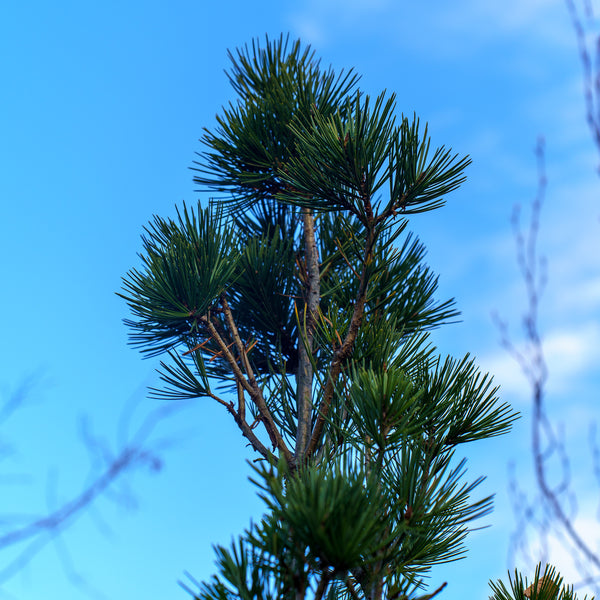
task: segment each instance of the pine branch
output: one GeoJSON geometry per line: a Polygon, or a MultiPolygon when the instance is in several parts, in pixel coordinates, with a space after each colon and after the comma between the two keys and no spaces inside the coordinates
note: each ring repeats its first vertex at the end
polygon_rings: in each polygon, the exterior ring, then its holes
{"type": "Polygon", "coordinates": [[[262,443],[254,433],[251,426],[246,421],[244,417],[234,409],[233,403],[226,404],[228,410],[233,417],[236,423],[241,430],[244,437],[246,437],[254,449],[258,452],[272,464],[275,464],[276,460],[274,456],[262,443]]]}
{"type": "MultiPolygon", "coordinates": [[[[244,375],[235,358],[213,324],[208,313],[207,317],[202,317],[201,321],[207,328],[219,347],[225,359],[229,364],[236,379],[249,394],[259,412],[261,420],[270,439],[274,449],[276,448],[280,450],[289,463],[292,459],[292,455],[281,435],[266,404],[261,391],[254,377],[249,381],[244,375]]],[[[247,438],[251,431],[250,427],[233,410],[234,417],[239,426],[242,422],[244,425],[243,429],[247,438]]],[[[260,451],[258,447],[253,445],[256,450],[260,451]]],[[[251,437],[256,438],[253,433],[251,437]]]]}
{"type": "Polygon", "coordinates": [[[331,580],[332,573],[326,569],[322,574],[316,589],[315,593],[314,600],[322,600],[323,597],[331,580]]]}
{"type": "Polygon", "coordinates": [[[222,294],[220,300],[227,324],[228,325],[239,355],[251,386],[255,384],[255,377],[247,355],[246,349],[240,337],[238,329],[234,320],[232,312],[226,298],[225,294],[222,294]]]}

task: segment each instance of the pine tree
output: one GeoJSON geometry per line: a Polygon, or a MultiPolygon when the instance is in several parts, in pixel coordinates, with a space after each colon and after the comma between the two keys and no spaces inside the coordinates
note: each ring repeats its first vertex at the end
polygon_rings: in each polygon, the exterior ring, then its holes
{"type": "Polygon", "coordinates": [[[283,37],[231,53],[229,78],[238,98],[218,115],[216,130],[203,132],[204,151],[195,164],[195,183],[216,196],[206,206],[178,208],[177,219],[154,218],[143,237],[142,267],[126,274],[122,296],[132,310],[131,341],[148,356],[161,356],[162,388],[152,390],[153,397],[172,400],[207,397],[223,405],[255,453],[254,480],[266,505],[265,515],[228,548],[217,547],[218,576],[200,585],[195,597],[205,600],[254,599],[398,599],[423,594],[423,579],[434,565],[461,558],[471,522],[491,510],[491,498],[471,498],[481,479],[465,481],[465,461],[455,456],[459,445],[507,433],[516,415],[500,400],[489,376],[481,373],[471,358],[441,357],[431,342],[428,331],[457,319],[454,302],[436,300],[437,279],[424,262],[425,248],[407,229],[410,215],[441,208],[447,195],[461,184],[469,161],[442,147],[432,151],[427,131],[416,118],[396,117],[396,96],[383,93],[373,99],[359,91],[357,74],[323,69],[310,49],[283,37]]]}

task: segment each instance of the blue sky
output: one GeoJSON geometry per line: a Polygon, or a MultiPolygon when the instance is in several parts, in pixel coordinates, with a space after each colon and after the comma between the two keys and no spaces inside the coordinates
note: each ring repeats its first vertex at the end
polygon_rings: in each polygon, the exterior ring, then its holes
{"type": "MultiPolygon", "coordinates": [[[[455,296],[463,321],[434,334],[442,351],[459,355],[471,351],[502,387],[502,396],[525,414],[510,436],[473,447],[469,475],[489,474],[484,491],[497,494],[495,513],[485,521],[492,526],[470,537],[468,559],[432,572],[432,586],[448,580],[443,598],[487,597],[487,580],[506,574],[508,541],[514,526],[506,491],[508,461],[515,460],[524,486],[531,480],[527,383],[501,347],[490,313],[495,310],[512,323],[516,343],[525,298],[516,266],[509,219],[515,202],[527,205],[536,192],[535,142],[540,134],[546,136],[548,188],[539,244],[549,263],[549,281],[540,313],[550,371],[548,402],[552,416],[565,423],[565,439],[575,459],[582,531],[598,540],[597,495],[586,444],[588,422],[597,418],[600,296],[598,156],[585,125],[578,47],[562,0],[433,0],[423,4],[375,0],[318,0],[202,3],[190,1],[56,2],[6,0],[0,7],[0,165],[0,258],[2,331],[0,393],[5,401],[25,383],[29,385],[22,408],[1,424],[0,514],[12,517],[7,529],[76,495],[89,477],[90,459],[79,435],[84,414],[110,454],[123,438],[128,414],[132,432],[158,404],[146,398],[145,386],[154,383],[154,363],[127,346],[126,305],[115,295],[123,275],[136,264],[142,228],[154,214],[173,215],[175,204],[207,197],[195,192],[189,167],[201,146],[198,139],[233,95],[225,77],[226,51],[267,33],[274,38],[284,31],[312,45],[326,65],[357,68],[365,92],[396,91],[399,110],[428,122],[433,141],[473,157],[467,181],[442,210],[415,218],[411,226],[428,248],[428,263],[440,276],[440,298],[455,296]]],[[[176,441],[159,451],[164,463],[159,473],[137,470],[111,497],[103,498],[56,542],[47,542],[27,567],[0,584],[0,599],[107,598],[111,600],[188,597],[176,584],[187,569],[199,580],[212,574],[212,543],[225,543],[262,510],[246,478],[248,453],[235,427],[221,408],[203,400],[185,405],[153,434],[156,443],[176,441]]],[[[571,567],[557,543],[552,557],[567,576],[571,567]]],[[[0,573],[15,555],[0,552],[0,573]]]]}

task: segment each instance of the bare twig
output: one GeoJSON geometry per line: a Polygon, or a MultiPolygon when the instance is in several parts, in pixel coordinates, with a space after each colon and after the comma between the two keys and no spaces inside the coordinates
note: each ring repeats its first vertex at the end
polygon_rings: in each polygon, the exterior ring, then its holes
{"type": "MultiPolygon", "coordinates": [[[[574,0],[565,0],[577,39],[581,64],[583,71],[583,80],[586,120],[594,143],[600,154],[600,35],[596,36],[594,41],[595,47],[595,54],[593,63],[586,34],[584,22],[574,0]]],[[[594,16],[590,0],[584,0],[584,13],[588,25],[592,25],[594,16]]],[[[598,170],[600,174],[600,165],[598,170]]]]}
{"type": "MultiPolygon", "coordinates": [[[[292,455],[275,423],[264,399],[261,391],[253,376],[251,381],[246,377],[238,364],[238,362],[229,349],[229,347],[217,330],[209,315],[202,318],[202,322],[207,328],[229,365],[237,381],[249,395],[260,414],[262,422],[274,448],[279,449],[287,461],[291,463],[292,455]]],[[[261,443],[255,444],[259,441],[251,432],[247,424],[232,407],[231,413],[244,434],[256,450],[271,460],[272,455],[267,450],[265,455],[261,449],[265,447],[261,443]]]]}
{"type": "Polygon", "coordinates": [[[447,584],[447,582],[443,582],[434,592],[423,597],[422,598],[421,600],[430,600],[443,591],[447,584]]]}
{"type": "Polygon", "coordinates": [[[574,527],[575,507],[574,495],[570,490],[570,465],[564,442],[564,433],[551,422],[546,413],[544,403],[548,373],[539,326],[539,301],[546,283],[546,268],[544,259],[538,256],[538,237],[541,211],[547,184],[545,165],[544,143],[541,137],[536,148],[538,172],[538,190],[531,207],[531,218],[527,232],[523,233],[520,227],[518,209],[512,219],[517,249],[517,261],[526,289],[528,304],[523,320],[523,331],[526,344],[524,350],[517,349],[510,339],[506,324],[496,317],[500,332],[502,344],[515,359],[528,379],[531,389],[533,409],[532,422],[532,450],[536,485],[539,495],[530,503],[517,485],[514,475],[511,481],[513,504],[518,520],[519,533],[512,540],[512,549],[528,547],[526,536],[527,525],[533,525],[540,535],[543,553],[547,548],[547,536],[552,532],[573,550],[574,560],[579,560],[580,572],[589,580],[589,565],[600,571],[600,558],[584,540],[574,527]],[[559,459],[561,477],[557,484],[551,485],[548,478],[549,463],[550,459],[559,459]]]}
{"type": "Polygon", "coordinates": [[[255,382],[255,377],[247,355],[246,349],[242,341],[230,307],[227,301],[225,294],[221,294],[221,303],[228,327],[229,327],[241,361],[248,378],[250,384],[253,385],[255,382]]]}
{"type": "Polygon", "coordinates": [[[60,503],[56,501],[55,486],[51,477],[49,481],[48,512],[40,517],[20,518],[21,523],[10,528],[11,519],[4,519],[4,531],[0,536],[0,549],[5,551],[23,544],[23,549],[17,551],[16,556],[0,570],[0,584],[6,582],[33,560],[36,555],[50,542],[55,543],[67,575],[71,581],[87,594],[99,597],[99,592],[91,588],[76,571],[65,545],[60,538],[61,533],[68,529],[77,519],[91,509],[100,496],[110,497],[122,503],[123,498],[131,498],[129,492],[124,496],[114,496],[115,485],[124,481],[125,475],[142,466],[158,472],[163,464],[158,452],[166,443],[166,438],[151,439],[158,424],[184,405],[169,404],[153,411],[147,416],[125,445],[113,453],[102,440],[93,435],[87,421],[83,419],[80,431],[83,442],[89,453],[91,462],[89,481],[80,492],[67,501],[60,503]]]}

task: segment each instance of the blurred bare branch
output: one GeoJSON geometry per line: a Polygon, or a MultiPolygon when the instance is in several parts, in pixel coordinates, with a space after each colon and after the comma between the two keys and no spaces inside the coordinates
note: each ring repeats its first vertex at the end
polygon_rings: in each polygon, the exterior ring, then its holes
{"type": "MultiPolygon", "coordinates": [[[[586,119],[594,144],[600,154],[600,34],[594,33],[594,28],[597,24],[593,10],[591,0],[584,0],[582,8],[578,8],[575,0],[565,0],[572,22],[578,45],[580,60],[583,71],[583,82],[586,119]]],[[[597,171],[600,175],[600,165],[597,171]]]]}
{"type": "MultiPolygon", "coordinates": [[[[539,138],[536,148],[538,183],[537,193],[531,205],[531,213],[528,228],[524,231],[521,225],[519,206],[514,210],[512,222],[516,245],[518,266],[526,289],[527,307],[523,317],[523,347],[517,347],[510,337],[506,322],[495,316],[503,346],[513,357],[529,381],[532,403],[531,438],[535,485],[519,485],[513,464],[510,468],[509,488],[517,526],[511,541],[510,555],[513,559],[518,554],[531,565],[548,560],[548,546],[550,536],[557,538],[570,552],[582,580],[575,585],[592,585],[600,592],[600,557],[575,528],[574,521],[577,515],[576,495],[572,489],[570,461],[566,446],[563,426],[552,422],[546,411],[545,402],[548,373],[539,321],[539,304],[547,279],[546,261],[538,253],[538,238],[541,212],[547,187],[544,139],[539,138]],[[531,530],[535,539],[529,537],[531,530]]],[[[600,453],[596,448],[595,469],[599,473],[598,461],[600,453]]]]}
{"type": "MultiPolygon", "coordinates": [[[[82,515],[89,514],[105,534],[108,529],[99,512],[97,501],[101,496],[123,506],[135,506],[134,496],[129,486],[130,477],[134,471],[145,469],[155,473],[160,471],[163,463],[162,452],[176,440],[172,438],[156,436],[157,427],[174,413],[184,407],[187,403],[171,403],[163,405],[147,414],[138,427],[125,437],[129,427],[120,422],[118,447],[113,451],[106,440],[95,435],[88,418],[82,418],[80,424],[80,438],[89,455],[90,463],[87,481],[79,492],[66,501],[57,501],[58,471],[52,471],[47,483],[47,509],[45,514],[38,516],[11,514],[0,514],[0,550],[7,558],[0,562],[0,586],[9,580],[33,560],[37,554],[51,542],[54,544],[67,578],[87,596],[99,599],[104,597],[99,591],[94,589],[77,571],[62,534],[82,515]]],[[[31,384],[24,383],[0,408],[0,416],[3,424],[8,417],[21,407],[31,390],[31,384]]],[[[131,418],[130,409],[123,412],[128,422],[131,418]]]]}

